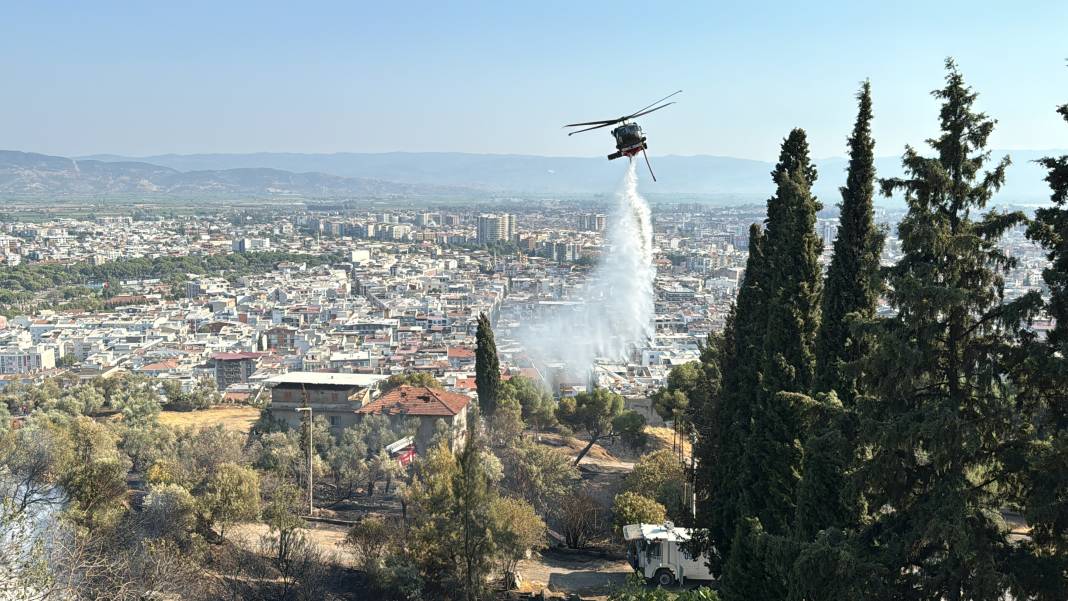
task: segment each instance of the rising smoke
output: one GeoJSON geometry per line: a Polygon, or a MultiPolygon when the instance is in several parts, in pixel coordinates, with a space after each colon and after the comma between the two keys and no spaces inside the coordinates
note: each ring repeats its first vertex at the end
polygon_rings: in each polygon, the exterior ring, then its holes
{"type": "Polygon", "coordinates": [[[596,359],[625,360],[635,348],[652,338],[654,331],[654,286],[655,272],[652,230],[649,207],[639,193],[636,164],[632,159],[616,196],[617,202],[609,217],[602,257],[584,288],[578,304],[570,310],[560,311],[542,323],[530,324],[521,330],[520,340],[531,355],[540,362],[563,362],[572,373],[585,373],[596,359]]]}

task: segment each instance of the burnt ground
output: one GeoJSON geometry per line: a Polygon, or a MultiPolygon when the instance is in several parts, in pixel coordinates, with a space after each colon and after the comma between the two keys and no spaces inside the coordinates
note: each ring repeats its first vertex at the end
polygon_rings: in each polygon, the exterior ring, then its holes
{"type": "MultiPolygon", "coordinates": [[[[631,569],[623,557],[621,545],[606,536],[591,542],[591,548],[584,550],[548,549],[520,562],[518,569],[522,579],[521,592],[538,593],[544,589],[557,596],[580,595],[583,599],[604,600],[614,590],[624,584],[631,569]]],[[[319,504],[318,514],[325,521],[309,522],[308,537],[343,567],[351,570],[356,562],[343,543],[348,529],[346,523],[356,521],[370,514],[399,518],[402,512],[399,499],[392,490],[388,496],[380,485],[378,494],[370,498],[358,494],[352,498],[337,504],[319,504]]],[[[632,451],[617,445],[597,445],[593,447],[578,466],[584,488],[608,508],[637,458],[632,451]]],[[[237,546],[252,551],[267,528],[261,524],[243,524],[233,528],[227,537],[237,546]]],[[[576,457],[586,443],[582,440],[551,434],[541,434],[539,442],[572,458],[576,457]]],[[[655,436],[647,452],[661,446],[655,436]]]]}

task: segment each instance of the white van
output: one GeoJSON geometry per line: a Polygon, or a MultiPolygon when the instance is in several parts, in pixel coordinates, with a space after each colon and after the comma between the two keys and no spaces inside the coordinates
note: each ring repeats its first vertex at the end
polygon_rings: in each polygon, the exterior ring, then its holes
{"type": "Polygon", "coordinates": [[[681,545],[691,538],[691,529],[677,528],[670,521],[663,524],[633,524],[624,526],[623,532],[627,547],[628,560],[634,569],[642,573],[647,580],[665,587],[677,583],[684,584],[686,580],[714,580],[704,556],[692,557],[681,545]]]}

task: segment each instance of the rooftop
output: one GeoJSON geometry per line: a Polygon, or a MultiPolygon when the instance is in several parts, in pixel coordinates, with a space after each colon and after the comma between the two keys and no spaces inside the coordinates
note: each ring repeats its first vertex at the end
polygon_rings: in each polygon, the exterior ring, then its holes
{"type": "Polygon", "coordinates": [[[225,352],[221,353],[216,353],[211,356],[212,359],[225,361],[236,360],[254,359],[259,357],[264,353],[254,352],[225,352]]]}
{"type": "Polygon", "coordinates": [[[360,414],[407,415],[416,416],[453,416],[463,411],[471,399],[465,395],[422,386],[402,385],[392,390],[356,411],[360,414]]]}
{"type": "Polygon", "coordinates": [[[289,372],[268,378],[267,382],[271,384],[326,385],[362,387],[369,387],[388,377],[384,375],[312,372],[289,372]]]}

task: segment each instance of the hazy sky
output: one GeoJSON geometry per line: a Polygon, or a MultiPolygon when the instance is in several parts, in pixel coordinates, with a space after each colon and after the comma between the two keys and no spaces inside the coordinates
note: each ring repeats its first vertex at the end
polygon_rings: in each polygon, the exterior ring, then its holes
{"type": "Polygon", "coordinates": [[[0,31],[0,147],[65,155],[224,152],[452,151],[590,156],[612,151],[612,140],[604,130],[567,138],[562,123],[616,117],[682,87],[681,103],[642,120],[654,154],[717,154],[769,160],[790,127],[807,128],[815,157],[841,155],[855,109],[853,94],[864,77],[873,81],[877,154],[898,155],[906,142],[918,144],[935,132],[938,111],[928,92],[942,83],[942,59],[952,54],[980,96],[979,107],[1000,121],[992,143],[999,148],[1068,147],[1068,130],[1052,110],[1068,100],[1068,0],[1030,0],[1026,2],[936,0],[880,2],[736,2],[571,1],[409,2],[6,2],[0,31]]]}

